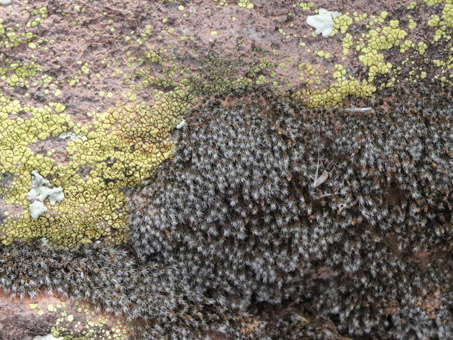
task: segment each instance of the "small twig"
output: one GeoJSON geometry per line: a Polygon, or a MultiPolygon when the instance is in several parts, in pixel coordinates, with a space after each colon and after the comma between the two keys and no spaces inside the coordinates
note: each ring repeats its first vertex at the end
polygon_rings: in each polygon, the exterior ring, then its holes
{"type": "Polygon", "coordinates": [[[372,108],[370,107],[360,108],[350,107],[352,108],[348,108],[344,109],[346,111],[355,113],[353,112],[356,112],[363,113],[372,111],[372,108]]]}
{"type": "MultiPolygon", "coordinates": [[[[314,189],[315,188],[321,184],[325,181],[325,178],[322,182],[318,183],[318,175],[320,159],[320,153],[319,146],[318,144],[317,159],[317,164],[316,168],[315,177],[313,184],[314,189]]],[[[319,144],[321,141],[321,129],[319,126],[318,136],[319,144]]],[[[323,174],[324,176],[324,173],[323,174]]]]}
{"type": "Polygon", "coordinates": [[[318,178],[316,173],[316,176],[313,185],[314,188],[318,187],[320,185],[326,181],[329,175],[329,174],[325,169],[319,178],[318,178]]]}
{"type": "MultiPolygon", "coordinates": [[[[319,178],[318,178],[320,159],[320,150],[318,145],[317,159],[317,162],[315,176],[312,186],[314,187],[312,188],[316,188],[326,181],[329,175],[329,174],[325,169],[319,178]]],[[[318,136],[319,142],[320,144],[321,140],[321,129],[319,128],[318,136]]]]}
{"type": "Polygon", "coordinates": [[[320,156],[319,147],[318,149],[317,164],[316,168],[315,177],[313,184],[313,187],[317,187],[319,185],[316,185],[316,184],[318,180],[318,174],[319,166],[320,156]]]}
{"type": "Polygon", "coordinates": [[[338,192],[336,193],[326,194],[316,197],[316,199],[322,199],[322,198],[336,195],[340,195],[342,194],[338,192]]]}

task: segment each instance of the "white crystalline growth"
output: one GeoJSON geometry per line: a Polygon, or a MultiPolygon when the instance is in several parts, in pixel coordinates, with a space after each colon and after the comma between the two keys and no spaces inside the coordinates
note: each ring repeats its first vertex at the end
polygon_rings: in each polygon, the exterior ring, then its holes
{"type": "Polygon", "coordinates": [[[69,138],[72,141],[74,141],[79,138],[83,141],[86,141],[87,139],[87,137],[80,134],[75,134],[74,132],[70,131],[66,132],[62,132],[58,137],[58,138],[63,139],[69,138]]]}
{"type": "Polygon", "coordinates": [[[176,126],[176,129],[181,129],[188,124],[186,122],[183,118],[180,123],[176,126]]]}
{"type": "Polygon", "coordinates": [[[307,24],[315,28],[315,34],[317,35],[321,33],[323,37],[329,37],[332,33],[334,24],[333,19],[341,15],[341,12],[331,12],[325,9],[320,9],[318,14],[313,16],[308,16],[306,20],[307,24]]]}
{"type": "Polygon", "coordinates": [[[39,174],[37,170],[32,170],[32,186],[31,190],[27,194],[26,199],[32,202],[29,206],[31,217],[34,219],[38,218],[41,214],[47,211],[47,209],[43,203],[45,199],[48,199],[51,205],[55,205],[55,203],[64,200],[64,195],[62,187],[52,188],[50,182],[39,174]]]}
{"type": "Polygon", "coordinates": [[[29,205],[30,214],[33,219],[37,219],[40,215],[44,213],[48,210],[42,202],[38,201],[34,201],[33,203],[29,205]]]}

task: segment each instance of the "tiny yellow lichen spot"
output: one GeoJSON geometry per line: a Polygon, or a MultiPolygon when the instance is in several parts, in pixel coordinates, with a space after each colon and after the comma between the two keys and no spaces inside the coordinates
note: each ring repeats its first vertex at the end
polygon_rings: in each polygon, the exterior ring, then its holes
{"type": "Polygon", "coordinates": [[[418,44],[418,48],[419,54],[424,54],[427,48],[427,44],[423,42],[419,42],[418,44]]]}
{"type": "Polygon", "coordinates": [[[37,137],[38,137],[38,139],[42,140],[46,140],[49,136],[50,135],[46,132],[40,132],[37,137]]]}
{"type": "Polygon", "coordinates": [[[83,74],[88,75],[90,72],[90,70],[86,65],[85,63],[80,69],[80,70],[83,74]]]}
{"type": "Polygon", "coordinates": [[[425,0],[423,1],[427,4],[426,5],[430,7],[440,3],[444,0],[425,0]]]}
{"type": "Polygon", "coordinates": [[[408,9],[410,10],[415,8],[417,3],[414,1],[412,1],[407,8],[408,9]]]}
{"type": "Polygon", "coordinates": [[[256,81],[257,86],[258,85],[262,85],[266,83],[266,77],[264,75],[260,75],[256,81]]]}
{"type": "Polygon", "coordinates": [[[453,2],[452,0],[449,4],[447,0],[447,2],[442,11],[442,15],[443,23],[444,23],[446,27],[453,27],[453,2]]]}
{"type": "Polygon", "coordinates": [[[314,2],[302,2],[298,4],[302,9],[304,11],[310,10],[315,4],[314,2]]]}
{"type": "Polygon", "coordinates": [[[399,21],[397,20],[391,20],[390,23],[390,27],[395,28],[397,28],[399,24],[399,21]]]}
{"type": "Polygon", "coordinates": [[[427,21],[428,26],[433,27],[437,26],[439,24],[440,18],[436,15],[432,15],[428,21],[428,23],[427,21]]]}
{"type": "Polygon", "coordinates": [[[247,0],[241,0],[238,2],[238,6],[244,8],[251,9],[255,8],[254,7],[253,3],[252,3],[247,0]]]}
{"type": "Polygon", "coordinates": [[[60,103],[57,103],[55,107],[55,112],[58,113],[62,113],[66,108],[66,106],[60,103]]]}

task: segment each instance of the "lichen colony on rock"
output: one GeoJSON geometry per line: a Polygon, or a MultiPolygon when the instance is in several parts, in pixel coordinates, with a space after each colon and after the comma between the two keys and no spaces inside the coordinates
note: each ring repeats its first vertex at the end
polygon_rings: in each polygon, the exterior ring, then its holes
{"type": "Polygon", "coordinates": [[[132,339],[206,339],[214,333],[226,339],[272,340],[277,339],[342,339],[337,330],[343,335],[362,339],[419,339],[451,339],[453,332],[452,260],[453,148],[451,93],[417,87],[413,89],[383,92],[381,98],[363,104],[373,109],[354,113],[349,110],[312,110],[278,99],[265,90],[245,88],[213,101],[184,118],[185,124],[175,131],[178,139],[174,157],[156,168],[153,175],[139,187],[129,192],[131,249],[106,247],[101,243],[80,246],[73,250],[53,248],[39,240],[31,244],[18,242],[0,248],[0,286],[20,297],[45,290],[87,300],[108,312],[121,313],[134,322],[132,339]]]}

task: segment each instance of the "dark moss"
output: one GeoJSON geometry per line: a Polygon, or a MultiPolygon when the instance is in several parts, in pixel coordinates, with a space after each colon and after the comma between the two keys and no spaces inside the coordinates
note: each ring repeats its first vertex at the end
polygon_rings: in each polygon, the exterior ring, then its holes
{"type": "Polygon", "coordinates": [[[408,334],[442,335],[451,333],[451,301],[448,297],[451,262],[430,255],[422,267],[417,257],[444,249],[451,255],[453,190],[452,124],[453,110],[444,94],[427,96],[424,88],[383,92],[392,99],[379,106],[377,101],[371,101],[372,111],[353,113],[348,110],[307,110],[275,99],[267,92],[245,90],[193,113],[180,133],[174,158],[158,168],[154,176],[131,196],[130,238],[138,254],[177,266],[195,286],[210,290],[214,295],[239,299],[245,309],[259,302],[278,304],[287,299],[297,300],[311,296],[318,312],[335,316],[341,330],[351,335],[379,334],[396,338],[408,334]],[[434,315],[422,307],[434,294],[439,304],[434,315]]]}

